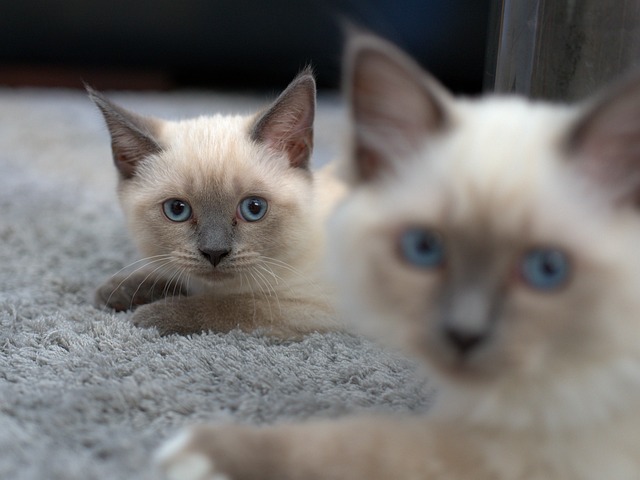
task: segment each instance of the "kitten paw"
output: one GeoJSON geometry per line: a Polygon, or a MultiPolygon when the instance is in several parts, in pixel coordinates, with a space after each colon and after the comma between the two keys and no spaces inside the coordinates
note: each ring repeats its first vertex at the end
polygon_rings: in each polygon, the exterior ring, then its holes
{"type": "Polygon", "coordinates": [[[137,308],[131,317],[131,322],[136,326],[142,328],[156,328],[160,335],[197,333],[203,330],[193,322],[193,314],[186,304],[182,301],[187,299],[183,297],[160,300],[137,308]]]}
{"type": "Polygon", "coordinates": [[[166,442],[158,451],[155,456],[155,462],[168,480],[231,480],[228,476],[222,474],[216,471],[213,459],[198,450],[195,446],[195,437],[192,430],[187,430],[166,442]]]}
{"type": "Polygon", "coordinates": [[[131,318],[131,322],[136,326],[142,328],[149,328],[156,327],[161,334],[172,333],[165,326],[169,313],[164,302],[159,302],[161,303],[153,304],[143,305],[136,309],[131,318]]]}
{"type": "Polygon", "coordinates": [[[186,291],[180,286],[174,284],[169,280],[142,272],[137,272],[127,275],[117,275],[109,279],[96,290],[94,304],[98,308],[105,308],[117,311],[135,310],[138,306],[148,304],[160,299],[176,296],[187,295],[186,291]]]}

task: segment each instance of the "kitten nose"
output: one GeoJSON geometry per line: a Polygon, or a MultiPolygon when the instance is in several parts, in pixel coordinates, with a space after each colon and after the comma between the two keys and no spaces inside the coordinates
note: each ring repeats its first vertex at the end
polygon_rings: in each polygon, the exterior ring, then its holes
{"type": "Polygon", "coordinates": [[[205,258],[215,267],[221,262],[223,258],[229,254],[231,250],[227,249],[219,249],[215,250],[205,249],[201,249],[200,251],[205,258]]]}
{"type": "Polygon", "coordinates": [[[487,330],[472,330],[457,328],[454,326],[446,326],[444,329],[445,339],[463,356],[469,354],[474,349],[484,342],[488,335],[487,330]]]}

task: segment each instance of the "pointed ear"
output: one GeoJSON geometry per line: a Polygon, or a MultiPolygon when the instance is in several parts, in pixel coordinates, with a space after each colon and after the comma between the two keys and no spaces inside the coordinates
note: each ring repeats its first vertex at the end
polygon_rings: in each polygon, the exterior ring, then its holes
{"type": "Polygon", "coordinates": [[[450,94],[409,57],[391,44],[370,34],[357,34],[349,40],[345,61],[345,73],[344,86],[353,124],[352,141],[352,154],[356,178],[365,181],[376,178],[384,171],[393,170],[393,163],[414,152],[422,146],[429,136],[445,129],[449,121],[449,105],[453,100],[450,94]]]}
{"type": "Polygon", "coordinates": [[[122,178],[127,179],[133,177],[140,162],[148,156],[160,152],[161,148],[156,138],[161,122],[155,119],[144,117],[128,111],[112,102],[99,92],[86,85],[85,86],[89,96],[102,113],[111,136],[111,143],[114,162],[122,178]]]}
{"type": "Polygon", "coordinates": [[[640,205],[640,71],[606,91],[596,101],[589,105],[571,128],[568,138],[570,158],[578,163],[579,168],[598,184],[606,188],[617,201],[630,202],[640,205]]]}
{"type": "Polygon", "coordinates": [[[299,73],[285,90],[267,110],[259,115],[250,132],[251,139],[257,142],[266,144],[270,148],[285,154],[294,168],[309,168],[309,163],[313,146],[313,126],[315,111],[316,91],[315,82],[312,71],[308,68],[299,73]]]}

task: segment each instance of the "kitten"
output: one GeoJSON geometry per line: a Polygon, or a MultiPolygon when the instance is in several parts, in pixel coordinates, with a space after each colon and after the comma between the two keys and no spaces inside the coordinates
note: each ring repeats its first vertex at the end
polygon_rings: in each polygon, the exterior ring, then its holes
{"type": "Polygon", "coordinates": [[[145,259],[134,264],[136,270],[115,275],[99,288],[96,294],[96,305],[117,310],[135,309],[131,320],[138,326],[157,328],[161,334],[198,332],[206,330],[225,332],[237,328],[247,331],[263,329],[270,334],[286,337],[295,337],[308,332],[337,328],[331,292],[319,271],[324,244],[323,224],[325,215],[343,188],[328,166],[313,175],[310,168],[315,104],[315,82],[311,71],[302,71],[266,111],[250,116],[210,116],[181,121],[167,121],[143,117],[116,105],[94,90],[88,89],[91,98],[102,112],[110,133],[114,162],[119,174],[118,195],[132,235],[145,259]]]}
{"type": "Polygon", "coordinates": [[[160,464],[172,479],[201,479],[215,471],[232,479],[312,479],[585,480],[640,479],[640,257],[634,253],[640,244],[640,76],[577,108],[531,102],[518,98],[483,97],[477,100],[455,99],[405,55],[383,41],[365,35],[354,39],[349,47],[347,88],[355,127],[348,170],[352,191],[333,217],[329,249],[345,311],[356,320],[373,319],[375,333],[418,354],[442,385],[435,408],[423,417],[372,417],[258,428],[202,426],[188,431],[160,451],[160,464]]]}

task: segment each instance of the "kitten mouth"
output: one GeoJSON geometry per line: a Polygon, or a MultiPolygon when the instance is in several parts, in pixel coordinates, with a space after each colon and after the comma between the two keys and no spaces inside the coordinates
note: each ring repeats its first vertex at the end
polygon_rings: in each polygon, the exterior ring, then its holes
{"type": "Polygon", "coordinates": [[[235,277],[235,273],[227,271],[222,271],[218,269],[210,269],[205,271],[198,271],[197,274],[201,279],[211,282],[219,282],[223,281],[228,280],[235,277]]]}
{"type": "Polygon", "coordinates": [[[234,276],[235,275],[230,272],[212,271],[208,273],[207,277],[208,279],[217,280],[221,280],[228,279],[234,277],[234,276]]]}
{"type": "Polygon", "coordinates": [[[425,360],[444,376],[448,378],[462,380],[466,381],[475,379],[479,380],[485,378],[490,375],[490,366],[487,362],[487,358],[480,350],[464,352],[449,348],[441,344],[437,345],[432,345],[422,350],[425,360]]]}
{"type": "Polygon", "coordinates": [[[494,370],[490,362],[472,355],[449,354],[451,355],[428,356],[428,362],[439,371],[441,375],[454,381],[473,382],[480,382],[485,381],[493,377],[494,370]]]}

